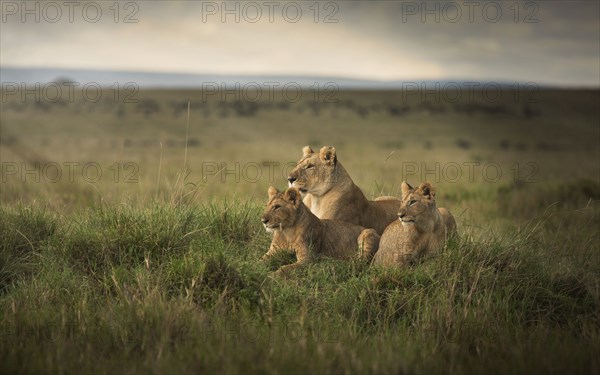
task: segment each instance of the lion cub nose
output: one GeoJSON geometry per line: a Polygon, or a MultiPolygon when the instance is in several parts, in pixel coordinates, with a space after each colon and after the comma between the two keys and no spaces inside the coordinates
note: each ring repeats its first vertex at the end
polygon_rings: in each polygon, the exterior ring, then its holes
{"type": "Polygon", "coordinates": [[[399,218],[402,219],[405,215],[406,217],[406,214],[402,212],[403,213],[398,213],[399,218]]]}
{"type": "Polygon", "coordinates": [[[290,184],[296,181],[296,178],[292,177],[288,177],[287,181],[288,180],[290,184]]]}
{"type": "Polygon", "coordinates": [[[263,217],[262,219],[261,217],[261,221],[264,225],[265,224],[269,221],[268,219],[263,217]]]}

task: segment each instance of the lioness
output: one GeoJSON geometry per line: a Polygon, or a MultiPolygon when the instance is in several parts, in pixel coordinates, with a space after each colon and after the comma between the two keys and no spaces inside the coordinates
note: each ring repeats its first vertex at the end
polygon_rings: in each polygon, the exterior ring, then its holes
{"type": "Polygon", "coordinates": [[[416,190],[404,181],[401,186],[402,192],[402,205],[398,213],[399,220],[389,225],[382,235],[378,252],[374,255],[373,264],[380,265],[397,265],[412,264],[423,256],[436,253],[445,243],[448,237],[456,232],[456,223],[453,217],[446,208],[436,208],[434,189],[430,183],[424,182],[416,190]]]}
{"type": "Polygon", "coordinates": [[[360,256],[369,261],[377,250],[380,237],[373,229],[367,229],[353,224],[328,220],[320,220],[304,205],[300,192],[294,188],[289,188],[284,192],[279,192],[275,187],[268,187],[268,202],[261,220],[267,232],[273,233],[273,238],[269,249],[262,259],[266,260],[276,252],[282,250],[290,250],[296,253],[297,263],[283,266],[276,273],[281,274],[300,266],[308,263],[318,254],[340,259],[348,259],[357,254],[355,250],[360,249],[360,256]]]}
{"type": "Polygon", "coordinates": [[[327,219],[352,223],[368,228],[373,228],[380,236],[387,226],[397,218],[397,214],[401,201],[393,197],[381,197],[374,201],[369,201],[355,184],[338,159],[335,148],[330,146],[323,147],[317,154],[307,145],[303,150],[303,157],[297,164],[288,177],[289,186],[298,188],[303,195],[305,204],[310,208],[311,212],[321,219],[327,219]]]}

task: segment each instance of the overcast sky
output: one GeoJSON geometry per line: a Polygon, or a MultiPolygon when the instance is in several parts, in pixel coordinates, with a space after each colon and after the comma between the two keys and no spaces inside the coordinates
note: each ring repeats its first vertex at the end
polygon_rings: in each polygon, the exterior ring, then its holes
{"type": "Polygon", "coordinates": [[[454,79],[529,81],[541,84],[600,86],[600,10],[598,1],[510,1],[446,2],[427,1],[425,10],[421,2],[382,1],[378,2],[283,2],[279,1],[227,2],[230,13],[223,13],[222,2],[173,1],[169,2],[148,1],[120,2],[116,8],[113,2],[75,2],[70,9],[62,0],[48,5],[40,2],[3,1],[0,37],[0,66],[99,69],[219,74],[338,76],[342,77],[385,80],[454,79]],[[101,4],[101,15],[97,14],[97,4],[101,4]],[[23,6],[33,11],[28,14],[23,6]]]}

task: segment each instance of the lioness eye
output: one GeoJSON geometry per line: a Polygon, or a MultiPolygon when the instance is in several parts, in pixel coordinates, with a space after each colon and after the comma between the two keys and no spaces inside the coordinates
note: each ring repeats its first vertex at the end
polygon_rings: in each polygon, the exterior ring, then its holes
{"type": "Polygon", "coordinates": [[[273,208],[273,210],[277,210],[281,207],[279,205],[275,205],[273,208]]]}
{"type": "Polygon", "coordinates": [[[413,200],[409,201],[409,206],[411,206],[416,203],[416,200],[413,200]]]}
{"type": "Polygon", "coordinates": [[[315,165],[309,164],[304,168],[309,169],[314,168],[314,166],[315,165]]]}

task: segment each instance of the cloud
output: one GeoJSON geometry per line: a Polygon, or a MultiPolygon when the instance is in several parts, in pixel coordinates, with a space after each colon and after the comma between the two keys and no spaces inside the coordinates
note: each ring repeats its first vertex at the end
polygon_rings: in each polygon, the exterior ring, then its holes
{"type": "Polygon", "coordinates": [[[77,11],[72,23],[64,17],[57,22],[21,22],[20,17],[9,17],[1,25],[0,64],[4,66],[35,66],[137,70],[144,71],[245,74],[329,75],[387,80],[434,79],[440,78],[526,80],[540,83],[581,84],[600,85],[600,64],[598,2],[495,2],[480,2],[470,21],[465,2],[451,3],[463,13],[458,22],[449,22],[456,14],[448,2],[427,2],[427,9],[419,8],[423,2],[380,1],[376,2],[320,2],[316,8],[313,2],[280,2],[270,19],[264,2],[258,1],[262,15],[256,24],[247,20],[257,16],[247,2],[228,2],[228,7],[236,7],[241,22],[235,22],[235,14],[226,14],[226,22],[222,22],[222,14],[207,14],[206,7],[209,2],[135,2],[139,9],[124,8],[131,2],[119,2],[119,22],[115,22],[114,3],[94,3],[102,5],[102,19],[95,23],[86,22],[77,11]],[[491,23],[482,9],[488,9],[491,15],[494,6],[501,7],[503,16],[491,23]],[[302,17],[296,22],[289,22],[297,6],[301,7],[302,17]],[[133,11],[138,23],[124,23],[122,19],[133,11]],[[529,15],[536,23],[523,22],[529,15]],[[437,7],[437,14],[426,13],[437,7]],[[337,23],[322,22],[327,18],[337,23]],[[282,9],[289,9],[287,18],[282,9]]]}

